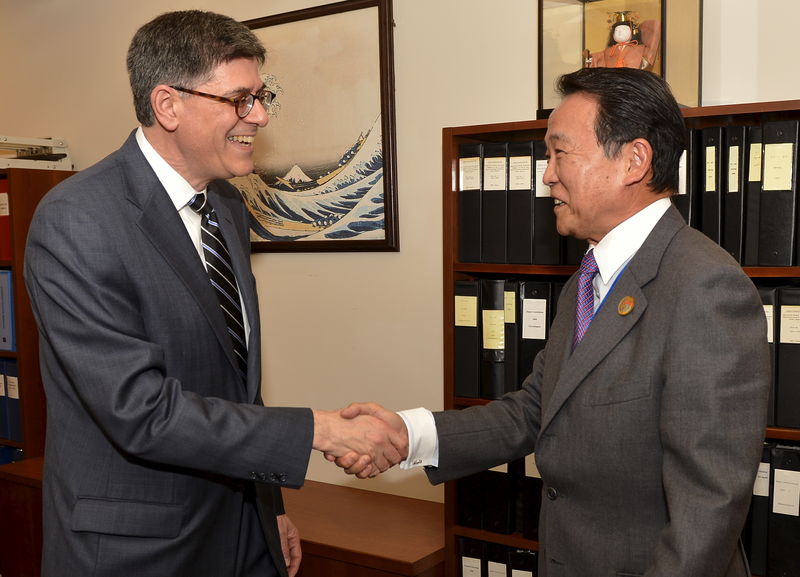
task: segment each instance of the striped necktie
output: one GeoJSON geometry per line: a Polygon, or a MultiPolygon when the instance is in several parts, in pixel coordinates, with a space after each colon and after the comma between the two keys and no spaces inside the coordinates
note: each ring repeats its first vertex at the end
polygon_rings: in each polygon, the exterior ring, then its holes
{"type": "Polygon", "coordinates": [[[594,313],[594,295],[593,278],[598,272],[598,267],[592,249],[587,252],[581,261],[577,292],[575,326],[572,348],[574,350],[582,339],[592,320],[594,313]]]}
{"type": "Polygon", "coordinates": [[[207,272],[220,304],[238,363],[238,367],[243,379],[247,376],[247,346],[240,297],[235,276],[232,269],[229,251],[218,225],[216,213],[203,192],[194,196],[188,206],[202,215],[201,228],[201,241],[207,272]]]}

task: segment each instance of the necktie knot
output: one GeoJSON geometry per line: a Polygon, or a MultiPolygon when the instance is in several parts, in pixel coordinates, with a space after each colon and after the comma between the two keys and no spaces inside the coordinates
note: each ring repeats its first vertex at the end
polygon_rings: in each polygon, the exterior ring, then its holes
{"type": "Polygon", "coordinates": [[[205,206],[207,201],[207,197],[205,193],[199,193],[193,196],[188,205],[194,212],[200,213],[205,206]]]}

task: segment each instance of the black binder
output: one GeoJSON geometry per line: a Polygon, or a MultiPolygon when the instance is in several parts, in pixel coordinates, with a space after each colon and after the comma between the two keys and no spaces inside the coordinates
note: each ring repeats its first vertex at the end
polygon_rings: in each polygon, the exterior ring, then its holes
{"type": "Polygon", "coordinates": [[[760,202],[758,264],[765,266],[791,266],[795,261],[797,187],[796,183],[798,124],[797,120],[769,121],[763,124],[763,157],[762,190],[760,202]]]}
{"type": "Polygon", "coordinates": [[[522,264],[532,264],[534,260],[534,249],[533,230],[535,186],[534,182],[535,166],[533,156],[533,142],[529,141],[508,143],[508,191],[507,214],[507,259],[509,263],[522,264]]]}
{"type": "Polygon", "coordinates": [[[458,542],[459,566],[458,573],[459,577],[483,577],[486,573],[486,559],[485,542],[469,538],[459,537],[458,542]]]}
{"type": "Polygon", "coordinates": [[[777,297],[777,288],[768,286],[758,286],[757,288],[763,304],[767,321],[767,338],[769,345],[771,373],[772,380],[770,385],[767,426],[775,426],[775,384],[777,380],[777,345],[779,333],[779,321],[777,297]]]}
{"type": "Polygon", "coordinates": [[[537,574],[538,553],[530,550],[517,549],[509,553],[509,567],[515,577],[536,577],[537,574]]]}
{"type": "Polygon", "coordinates": [[[484,530],[504,534],[513,533],[516,529],[516,511],[518,480],[522,474],[523,461],[517,461],[500,468],[503,470],[490,470],[482,472],[484,489],[481,501],[484,507],[482,526],[484,530]]]}
{"type": "Polygon", "coordinates": [[[775,443],[764,443],[761,462],[754,485],[753,494],[743,537],[749,561],[751,572],[756,575],[766,575],[766,565],[768,536],[771,450],[775,447],[775,443]]]}
{"type": "Polygon", "coordinates": [[[522,513],[522,531],[523,537],[534,540],[538,540],[539,536],[539,530],[538,532],[543,487],[543,483],[536,470],[533,455],[530,455],[525,458],[525,472],[521,479],[520,498],[522,513]]]}
{"type": "Polygon", "coordinates": [[[549,187],[543,181],[543,176],[547,165],[546,146],[543,141],[534,141],[535,175],[535,192],[533,221],[534,237],[534,264],[559,264],[561,260],[561,237],[557,232],[554,208],[554,202],[550,194],[549,187]]]}
{"type": "Polygon", "coordinates": [[[739,263],[743,263],[744,215],[746,194],[748,146],[748,126],[728,126],[725,130],[727,165],[726,173],[723,177],[727,183],[723,203],[723,215],[722,246],[739,263]]]}
{"type": "Polygon", "coordinates": [[[517,370],[519,377],[516,389],[520,387],[525,378],[530,374],[536,355],[545,347],[551,321],[551,314],[552,286],[549,282],[525,280],[519,282],[519,292],[518,317],[519,330],[517,370]]]}
{"type": "Polygon", "coordinates": [[[775,383],[775,425],[779,427],[800,428],[800,311],[800,286],[786,286],[780,288],[778,293],[779,307],[778,315],[777,376],[775,383]]]}
{"type": "Polygon", "coordinates": [[[490,263],[505,263],[507,259],[506,250],[507,227],[506,223],[507,211],[507,182],[508,172],[507,145],[503,143],[483,143],[483,168],[481,202],[481,262],[490,263]]]}
{"type": "Polygon", "coordinates": [[[519,373],[519,350],[520,324],[521,318],[519,314],[520,306],[519,281],[512,279],[506,279],[504,288],[505,308],[505,368],[504,373],[505,379],[504,392],[509,392],[518,389],[522,378],[519,373]]]}
{"type": "Polygon", "coordinates": [[[725,141],[725,127],[719,126],[701,128],[702,138],[702,156],[704,160],[704,172],[701,214],[701,231],[715,242],[721,245],[723,225],[724,173],[727,165],[725,141]]]}
{"type": "Polygon", "coordinates": [[[701,153],[701,134],[700,129],[688,129],[686,147],[680,163],[679,184],[679,189],[672,198],[673,203],[683,216],[689,226],[700,230],[700,203],[702,195],[701,188],[701,180],[703,164],[701,153]]]}
{"type": "Polygon", "coordinates": [[[563,260],[562,264],[571,265],[580,265],[582,259],[588,248],[588,241],[568,236],[563,238],[563,251],[562,256],[563,260]]]}
{"type": "Polygon", "coordinates": [[[767,565],[766,576],[771,577],[797,577],[800,573],[800,518],[798,514],[798,485],[797,476],[800,472],[800,446],[778,445],[772,449],[771,459],[772,463],[770,506],[768,532],[767,565]]]}
{"type": "Polygon", "coordinates": [[[483,472],[479,472],[456,480],[456,505],[457,511],[456,518],[458,525],[471,528],[479,529],[483,526],[484,478],[483,472]]]}
{"type": "Polygon", "coordinates": [[[762,126],[749,126],[747,166],[748,164],[745,200],[744,245],[743,265],[748,266],[757,266],[758,260],[759,215],[762,181],[762,126]]]}
{"type": "Polygon", "coordinates": [[[487,399],[498,399],[505,393],[505,281],[501,279],[480,279],[481,301],[481,338],[482,348],[481,352],[480,397],[487,399]]]}
{"type": "Polygon", "coordinates": [[[480,294],[478,281],[472,280],[457,280],[454,287],[454,306],[455,310],[454,325],[454,390],[455,396],[478,398],[480,394],[480,376],[481,354],[480,329],[480,294]]]}
{"type": "Polygon", "coordinates": [[[486,577],[507,577],[508,573],[508,565],[510,548],[504,545],[496,543],[486,542],[485,547],[485,556],[487,563],[487,570],[486,577]]]}
{"type": "Polygon", "coordinates": [[[459,236],[459,258],[461,262],[481,262],[481,201],[483,144],[479,143],[466,143],[459,145],[459,166],[458,170],[459,178],[458,204],[459,236]]]}

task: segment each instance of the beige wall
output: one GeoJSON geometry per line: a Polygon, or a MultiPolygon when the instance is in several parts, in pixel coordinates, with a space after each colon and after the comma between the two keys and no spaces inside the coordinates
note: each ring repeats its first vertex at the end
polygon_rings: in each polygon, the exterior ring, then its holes
{"type": "MultiPolygon", "coordinates": [[[[396,409],[422,405],[435,409],[442,407],[441,174],[441,128],[445,126],[531,119],[536,108],[537,1],[529,0],[394,0],[398,186],[401,249],[400,253],[260,254],[252,258],[259,284],[265,337],[264,364],[265,401],[273,405],[310,406],[332,410],[354,400],[374,400],[396,409]]],[[[243,20],[320,4],[310,0],[141,0],[134,2],[99,0],[0,0],[0,35],[4,44],[3,72],[0,82],[0,134],[23,136],[62,136],[68,140],[77,170],[85,168],[119,146],[135,124],[124,66],[126,46],[137,27],[164,10],[195,8],[219,10],[243,20]]],[[[782,71],[794,54],[789,26],[800,16],[796,0],[706,0],[705,104],[800,98],[800,80],[782,71]]],[[[429,486],[422,473],[393,470],[383,478],[362,482],[347,478],[316,454],[309,468],[308,478],[441,501],[442,489],[429,486]]],[[[336,113],[336,103],[329,103],[331,115],[336,113]]]]}

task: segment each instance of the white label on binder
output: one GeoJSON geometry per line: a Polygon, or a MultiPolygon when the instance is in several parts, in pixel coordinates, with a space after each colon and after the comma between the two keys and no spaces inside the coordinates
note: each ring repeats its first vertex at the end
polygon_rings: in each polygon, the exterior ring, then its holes
{"type": "Polygon", "coordinates": [[[512,577],[533,577],[533,573],[529,571],[522,570],[516,569],[512,569],[511,573],[512,577]]]}
{"type": "Polygon", "coordinates": [[[504,310],[482,310],[482,317],[483,325],[482,329],[483,341],[483,348],[487,350],[503,350],[505,347],[505,331],[504,310]]]}
{"type": "Polygon", "coordinates": [[[9,196],[7,192],[2,192],[4,193],[0,193],[0,216],[10,216],[9,205],[9,196]]]}
{"type": "Polygon", "coordinates": [[[516,293],[512,291],[504,291],[504,322],[507,324],[516,324],[516,312],[515,308],[516,302],[516,293]]]}
{"type": "Polygon", "coordinates": [[[455,326],[470,327],[478,327],[478,315],[477,317],[478,300],[476,296],[465,296],[457,295],[455,298],[455,326]]]}
{"type": "Polygon", "coordinates": [[[522,324],[522,338],[527,339],[544,340],[546,337],[546,327],[547,305],[546,299],[523,299],[522,324]]]}
{"type": "Polygon", "coordinates": [[[481,572],[481,564],[480,559],[470,557],[462,556],[462,573],[463,577],[482,577],[481,572]]]}
{"type": "Polygon", "coordinates": [[[535,193],[536,197],[551,197],[550,187],[544,183],[544,174],[547,168],[547,160],[536,160],[536,191],[535,193]]]}
{"type": "Polygon", "coordinates": [[[481,166],[479,157],[467,157],[459,159],[459,190],[477,190],[481,188],[481,166]]]}
{"type": "Polygon", "coordinates": [[[727,192],[739,192],[739,151],[739,146],[731,146],[728,151],[729,157],[728,184],[728,188],[727,192]]]}
{"type": "Polygon", "coordinates": [[[779,343],[784,344],[800,344],[800,306],[792,305],[785,305],[780,307],[780,328],[779,343]]]}
{"type": "Polygon", "coordinates": [[[770,191],[791,190],[792,175],[793,167],[793,143],[774,143],[764,145],[763,164],[763,172],[762,189],[765,191],[770,191]]]}
{"type": "Polygon", "coordinates": [[[766,462],[760,462],[759,467],[754,484],[753,495],[758,496],[769,497],[769,491],[770,463],[766,462]]]}
{"type": "Polygon", "coordinates": [[[766,318],[767,322],[767,339],[769,343],[773,343],[774,339],[774,305],[763,305],[766,318]]]}
{"type": "Polygon", "coordinates": [[[18,376],[6,375],[7,395],[9,399],[19,399],[18,376]]]}
{"type": "Polygon", "coordinates": [[[486,157],[484,160],[484,171],[483,178],[485,191],[501,191],[506,189],[506,177],[507,173],[506,166],[506,157],[486,157]]]}
{"type": "Polygon", "coordinates": [[[507,569],[505,564],[492,561],[488,561],[488,577],[507,577],[507,569]]]}
{"type": "Polygon", "coordinates": [[[530,190],[532,179],[532,158],[529,156],[514,156],[509,158],[509,190],[530,190]]]}
{"type": "Polygon", "coordinates": [[[761,181],[762,163],[762,145],[761,141],[756,143],[751,143],[750,148],[748,178],[748,182],[756,182],[761,181]]]}
{"type": "Polygon", "coordinates": [[[715,181],[716,179],[716,146],[707,146],[705,149],[705,192],[716,192],[716,187],[715,181]]]}
{"type": "Polygon", "coordinates": [[[773,492],[773,513],[795,516],[800,516],[800,471],[794,471],[779,469],[775,469],[773,492]]]}

